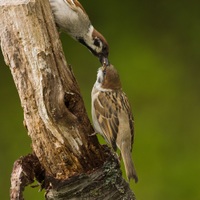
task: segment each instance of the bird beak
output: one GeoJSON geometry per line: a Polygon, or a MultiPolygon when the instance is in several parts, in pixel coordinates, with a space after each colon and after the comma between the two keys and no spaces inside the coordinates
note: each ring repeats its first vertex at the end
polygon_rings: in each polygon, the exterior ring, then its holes
{"type": "Polygon", "coordinates": [[[107,57],[101,56],[100,55],[99,59],[102,65],[105,66],[109,66],[110,64],[110,63],[107,57]]]}

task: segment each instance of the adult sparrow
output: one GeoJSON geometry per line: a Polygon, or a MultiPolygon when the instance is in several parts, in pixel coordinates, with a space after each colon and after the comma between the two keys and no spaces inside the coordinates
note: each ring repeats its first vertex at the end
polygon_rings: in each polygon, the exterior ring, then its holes
{"type": "Polygon", "coordinates": [[[109,65],[108,57],[109,51],[109,47],[107,42],[103,35],[96,30],[91,23],[91,22],[85,10],[78,0],[49,0],[55,20],[56,23],[60,29],[65,31],[66,32],[73,38],[78,41],[82,44],[86,46],[94,55],[98,57],[101,63],[104,64],[109,65]]]}

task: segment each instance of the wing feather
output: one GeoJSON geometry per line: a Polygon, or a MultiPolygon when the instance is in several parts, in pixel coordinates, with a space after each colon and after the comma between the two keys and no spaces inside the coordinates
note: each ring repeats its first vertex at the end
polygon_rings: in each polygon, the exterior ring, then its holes
{"type": "Polygon", "coordinates": [[[131,132],[131,148],[134,141],[134,120],[131,107],[129,103],[128,99],[125,93],[123,91],[123,95],[121,95],[121,101],[120,101],[122,104],[122,108],[127,114],[129,118],[129,124],[131,132]]]}
{"type": "Polygon", "coordinates": [[[94,108],[96,113],[97,119],[100,125],[102,132],[102,133],[107,141],[112,147],[115,151],[117,149],[116,142],[116,138],[117,138],[119,122],[118,117],[117,106],[116,102],[110,101],[110,99],[111,95],[109,93],[111,92],[108,92],[100,91],[98,97],[94,102],[94,108]]]}
{"type": "Polygon", "coordinates": [[[128,99],[125,93],[120,90],[118,91],[100,91],[98,97],[94,102],[94,107],[98,122],[100,125],[103,134],[106,140],[112,147],[115,151],[117,149],[116,142],[117,137],[119,129],[119,116],[122,112],[128,115],[130,131],[131,131],[131,146],[132,146],[134,138],[134,121],[130,105],[128,101],[128,99]]]}

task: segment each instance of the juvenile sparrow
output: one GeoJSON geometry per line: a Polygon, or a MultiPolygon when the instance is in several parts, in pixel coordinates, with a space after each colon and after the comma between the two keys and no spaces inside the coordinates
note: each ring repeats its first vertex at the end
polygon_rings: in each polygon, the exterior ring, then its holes
{"type": "Polygon", "coordinates": [[[105,139],[112,147],[116,152],[117,148],[121,151],[122,158],[125,166],[126,175],[129,181],[132,177],[137,183],[138,179],[134,166],[131,155],[132,147],[134,139],[134,134],[133,117],[129,103],[125,93],[122,91],[120,79],[118,74],[115,68],[111,65],[109,66],[103,66],[99,68],[96,81],[93,87],[91,97],[92,95],[92,117],[95,131],[101,134],[105,139]]]}
{"type": "Polygon", "coordinates": [[[93,26],[86,12],[81,4],[76,0],[49,0],[55,20],[55,21],[58,26],[62,30],[66,32],[73,38],[78,41],[82,44],[86,46],[94,55],[98,57],[101,63],[103,64],[109,65],[108,57],[109,51],[109,47],[107,42],[103,35],[98,32],[93,26]]]}

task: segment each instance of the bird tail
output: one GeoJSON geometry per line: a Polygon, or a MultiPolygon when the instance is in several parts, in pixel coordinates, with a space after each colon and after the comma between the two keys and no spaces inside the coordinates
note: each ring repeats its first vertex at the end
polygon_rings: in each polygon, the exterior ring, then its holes
{"type": "Polygon", "coordinates": [[[132,159],[131,152],[128,147],[124,144],[123,144],[121,149],[121,153],[125,168],[126,174],[127,177],[130,182],[130,180],[131,178],[135,180],[135,184],[136,183],[138,182],[138,178],[136,172],[132,159]]]}

